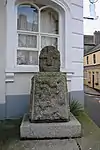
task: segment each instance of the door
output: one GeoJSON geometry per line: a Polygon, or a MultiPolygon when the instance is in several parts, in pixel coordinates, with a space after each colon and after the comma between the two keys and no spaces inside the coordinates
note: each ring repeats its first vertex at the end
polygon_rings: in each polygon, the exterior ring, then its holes
{"type": "Polygon", "coordinates": [[[92,78],[92,86],[94,89],[94,73],[93,71],[92,78]]]}

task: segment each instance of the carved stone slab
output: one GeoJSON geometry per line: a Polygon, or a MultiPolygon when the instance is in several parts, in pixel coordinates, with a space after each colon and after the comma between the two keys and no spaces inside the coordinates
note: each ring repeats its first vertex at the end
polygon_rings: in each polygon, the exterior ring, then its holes
{"type": "Polygon", "coordinates": [[[68,121],[69,119],[69,107],[68,102],[67,87],[66,74],[59,72],[40,72],[32,78],[31,98],[30,107],[30,118],[31,122],[61,122],[68,121]]]}

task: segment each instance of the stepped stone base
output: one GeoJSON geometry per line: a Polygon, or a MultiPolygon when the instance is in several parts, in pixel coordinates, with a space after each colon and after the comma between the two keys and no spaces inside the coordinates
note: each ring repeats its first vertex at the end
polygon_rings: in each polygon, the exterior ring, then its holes
{"type": "Polygon", "coordinates": [[[53,138],[70,138],[81,137],[81,125],[77,119],[71,114],[70,116],[70,120],[69,122],[57,123],[30,123],[28,117],[28,115],[26,114],[23,119],[22,123],[20,127],[20,134],[21,138],[30,139],[36,139],[53,138]]]}
{"type": "Polygon", "coordinates": [[[58,139],[54,140],[55,139],[51,140],[25,140],[17,141],[12,145],[13,142],[10,142],[12,143],[8,146],[10,147],[7,147],[7,150],[79,150],[79,146],[77,145],[76,140],[72,139],[66,139],[62,140],[58,139]]]}

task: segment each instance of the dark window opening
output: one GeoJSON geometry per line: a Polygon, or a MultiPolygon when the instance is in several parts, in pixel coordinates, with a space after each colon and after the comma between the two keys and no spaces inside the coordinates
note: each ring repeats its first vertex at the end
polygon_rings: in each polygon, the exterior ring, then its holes
{"type": "Polygon", "coordinates": [[[89,64],[89,57],[87,55],[87,64],[89,64]]]}
{"type": "Polygon", "coordinates": [[[94,53],[93,58],[93,62],[95,65],[96,61],[96,55],[94,53]]]}
{"type": "Polygon", "coordinates": [[[96,72],[96,83],[94,84],[99,85],[99,72],[96,72]]]}

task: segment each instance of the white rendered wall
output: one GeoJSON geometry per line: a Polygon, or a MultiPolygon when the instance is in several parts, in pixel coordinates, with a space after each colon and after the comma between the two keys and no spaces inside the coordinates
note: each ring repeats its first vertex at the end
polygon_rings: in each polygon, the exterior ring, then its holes
{"type": "MultiPolygon", "coordinates": [[[[72,80],[72,86],[71,91],[75,90],[74,80],[77,78],[81,78],[79,79],[83,80],[83,0],[72,0],[71,2],[68,0],[66,0],[68,5],[68,10],[70,14],[68,17],[68,12],[66,12],[65,17],[66,26],[65,30],[66,40],[65,46],[63,46],[61,50],[61,54],[63,59],[62,65],[63,69],[64,69],[68,72],[72,72],[74,73],[74,77],[72,80]],[[64,53],[64,49],[65,47],[65,51],[64,53]]],[[[12,26],[11,30],[7,30],[7,36],[11,35],[11,37],[10,39],[8,36],[7,46],[8,47],[6,48],[11,50],[11,54],[10,52],[9,54],[7,50],[7,56],[9,56],[13,58],[13,63],[7,60],[7,65],[6,69],[8,73],[11,72],[15,74],[16,71],[17,73],[17,69],[15,72],[14,61],[15,57],[12,57],[16,55],[14,55],[14,51],[16,47],[14,46],[16,41],[17,40],[13,38],[13,35],[17,33],[13,32],[12,31],[16,23],[16,21],[13,21],[13,25],[11,20],[7,20],[8,24],[7,23],[8,28],[12,26]],[[10,42],[11,38],[13,42],[10,42]],[[10,31],[10,35],[9,33],[10,31]]],[[[6,8],[11,8],[10,10],[8,9],[9,12],[11,12],[11,9],[15,11],[13,7],[12,9],[12,4],[15,2],[10,0],[9,1],[7,5],[9,6],[6,8]]],[[[12,19],[13,17],[13,13],[9,13],[9,15],[12,15],[8,18],[12,19]]],[[[63,35],[61,38],[62,40],[61,41],[65,40],[63,35]]],[[[64,45],[64,43],[60,42],[60,45],[64,45]]],[[[60,32],[63,32],[63,34],[64,36],[64,34],[63,30],[61,31],[60,29],[60,32]]],[[[80,81],[79,83],[78,82],[80,88],[80,81]]],[[[20,68],[19,73],[21,70],[20,68]]],[[[9,57],[6,58],[9,59],[9,57]]],[[[82,90],[84,89],[79,89],[82,90]]],[[[63,18],[62,19],[63,21],[63,18]]],[[[33,71],[34,73],[34,70],[33,71]]]]}
{"type": "MultiPolygon", "coordinates": [[[[61,54],[63,58],[62,66],[63,66],[65,70],[68,74],[69,75],[69,79],[67,80],[71,81],[69,85],[68,84],[69,90],[69,92],[74,91],[83,91],[83,0],[66,0],[68,3],[68,8],[66,5],[66,9],[68,9],[64,16],[65,18],[65,25],[66,27],[64,32],[63,29],[62,29],[63,35],[61,38],[62,42],[65,38],[66,41],[64,46],[60,41],[60,45],[63,45],[62,49],[61,50],[61,54]],[[74,74],[70,76],[71,73],[75,73],[74,74]],[[70,13],[70,15],[67,14],[70,13]]],[[[14,64],[9,61],[8,60],[6,71],[6,95],[25,95],[29,94],[30,90],[30,80],[33,74],[30,70],[29,72],[24,71],[24,73],[20,72],[22,70],[20,69],[19,71],[15,69],[14,64]]],[[[8,40],[9,39],[7,43],[8,44],[7,48],[11,50],[12,52],[6,54],[13,58],[13,63],[14,61],[14,44],[16,39],[13,38],[13,35],[17,33],[11,31],[16,23],[14,21],[12,25],[11,18],[12,18],[14,14],[13,14],[10,9],[10,20],[8,20],[8,27],[12,26],[12,29],[7,31],[8,35],[9,35],[9,31],[12,36],[10,37],[8,36],[8,40]],[[11,39],[12,37],[12,41],[15,41],[11,43],[11,39]]],[[[14,9],[12,6],[13,1],[11,0],[9,0],[8,4],[10,8],[14,9]]],[[[35,71],[33,70],[32,70],[33,72],[35,71]]],[[[54,0],[57,1],[59,0],[54,0]]],[[[63,17],[62,20],[64,19],[63,17]]],[[[64,0],[60,0],[62,1],[64,0]]]]}
{"type": "MultiPolygon", "coordinates": [[[[71,2],[72,18],[72,66],[74,74],[72,78],[71,91],[73,91],[77,93],[77,91],[81,93],[81,91],[83,91],[84,90],[83,85],[83,55],[84,51],[83,46],[84,45],[83,40],[83,0],[72,0],[71,2]]],[[[80,95],[80,100],[83,105],[84,103],[85,102],[81,100],[84,100],[83,95],[80,95]]],[[[77,94],[76,99],[78,96],[77,94]]]]}
{"type": "Polygon", "coordinates": [[[0,0],[0,119],[4,119],[5,117],[5,64],[6,58],[5,60],[6,56],[6,10],[4,6],[4,1],[2,0],[0,0]]]}
{"type": "Polygon", "coordinates": [[[6,55],[6,8],[4,6],[4,1],[2,0],[0,0],[0,104],[4,104],[5,102],[5,62],[6,60],[5,61],[6,55]]]}

